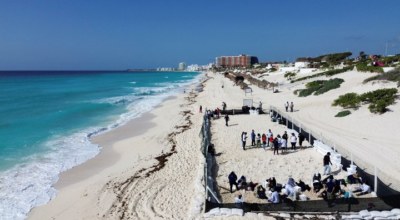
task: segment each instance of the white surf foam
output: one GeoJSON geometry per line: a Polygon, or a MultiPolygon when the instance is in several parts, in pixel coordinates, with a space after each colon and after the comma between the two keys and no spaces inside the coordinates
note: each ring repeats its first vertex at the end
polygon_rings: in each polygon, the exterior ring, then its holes
{"type": "Polygon", "coordinates": [[[93,157],[99,153],[99,149],[97,145],[92,144],[89,140],[88,133],[93,132],[94,128],[78,133],[69,136],[56,138],[46,143],[50,152],[39,155],[34,155],[27,159],[27,163],[20,164],[4,172],[0,173],[0,219],[25,219],[28,212],[34,207],[45,204],[56,195],[56,191],[52,186],[58,179],[58,175],[62,172],[82,163],[93,157]]]}
{"type": "Polygon", "coordinates": [[[56,189],[52,186],[57,182],[60,173],[85,162],[98,154],[100,150],[98,146],[90,142],[90,137],[110,130],[122,125],[135,118],[139,117],[144,113],[150,111],[164,100],[169,97],[181,91],[189,85],[199,82],[204,75],[200,74],[192,80],[181,83],[175,83],[167,84],[162,87],[144,87],[136,89],[132,95],[107,98],[99,101],[100,102],[115,104],[124,103],[128,103],[127,108],[127,112],[121,115],[117,121],[106,127],[100,128],[89,128],[65,137],[55,137],[50,141],[45,144],[48,150],[47,153],[38,154],[26,159],[26,163],[20,164],[6,171],[0,173],[0,219],[25,219],[30,210],[34,207],[45,204],[55,197],[56,189]]]}

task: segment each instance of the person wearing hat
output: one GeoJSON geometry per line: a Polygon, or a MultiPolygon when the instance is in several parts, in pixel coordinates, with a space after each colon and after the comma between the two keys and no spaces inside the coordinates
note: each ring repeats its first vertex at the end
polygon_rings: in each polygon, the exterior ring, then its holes
{"type": "Polygon", "coordinates": [[[330,152],[329,152],[324,156],[323,160],[324,170],[323,174],[325,175],[329,175],[331,171],[331,169],[330,165],[332,165],[330,158],[330,152]]]}

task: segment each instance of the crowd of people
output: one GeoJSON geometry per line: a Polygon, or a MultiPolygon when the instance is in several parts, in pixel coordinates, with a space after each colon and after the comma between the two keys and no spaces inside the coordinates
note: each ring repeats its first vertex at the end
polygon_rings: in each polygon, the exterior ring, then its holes
{"type": "MultiPolygon", "coordinates": [[[[324,199],[328,204],[328,206],[333,206],[336,198],[343,198],[347,199],[353,196],[353,194],[358,196],[366,194],[371,192],[371,187],[356,174],[349,175],[346,179],[335,179],[333,175],[329,175],[323,179],[320,173],[315,173],[313,176],[313,181],[311,186],[307,184],[300,179],[296,182],[292,177],[288,177],[286,183],[282,184],[276,181],[275,177],[271,177],[260,183],[247,182],[246,177],[242,175],[239,179],[233,170],[228,176],[230,187],[230,192],[233,193],[233,186],[235,186],[236,191],[245,190],[254,192],[255,197],[262,199],[274,204],[279,203],[287,199],[293,200],[307,200],[307,197],[302,193],[306,191],[312,191],[316,196],[324,199]],[[349,187],[349,185],[353,185],[353,187],[349,187]]],[[[235,196],[235,203],[245,203],[244,196],[240,193],[235,196]]]]}
{"type": "MultiPolygon", "coordinates": [[[[250,134],[251,143],[250,147],[256,147],[260,148],[261,146],[265,151],[269,147],[274,150],[274,155],[279,153],[280,148],[282,153],[288,149],[288,144],[289,142],[292,150],[296,150],[297,142],[301,148],[305,139],[304,135],[300,132],[296,138],[296,134],[291,132],[290,137],[286,130],[282,135],[278,134],[276,138],[270,128],[266,133],[256,133],[253,128],[250,134]]],[[[243,150],[246,150],[247,143],[247,132],[243,131],[241,135],[241,141],[243,150]]]]}
{"type": "MultiPolygon", "coordinates": [[[[228,176],[230,188],[229,189],[232,194],[235,187],[236,191],[242,190],[253,191],[257,198],[264,199],[271,203],[279,203],[286,199],[297,200],[297,199],[304,200],[304,194],[301,192],[312,191],[318,197],[320,197],[327,201],[329,206],[333,205],[335,199],[340,197],[349,198],[353,195],[363,195],[371,192],[371,188],[357,173],[349,175],[344,179],[335,179],[331,172],[331,167],[332,163],[330,159],[329,151],[323,158],[323,175],[327,176],[323,180],[320,173],[315,173],[312,178],[311,186],[302,181],[301,179],[297,182],[290,176],[285,184],[278,183],[274,177],[269,178],[260,184],[247,181],[246,177],[243,174],[240,178],[232,171],[228,176]],[[354,187],[347,187],[350,183],[354,187]]],[[[274,135],[270,128],[265,132],[256,132],[253,128],[248,136],[248,132],[244,131],[241,134],[241,144],[243,151],[250,147],[263,148],[264,150],[273,149],[274,154],[279,155],[279,150],[282,153],[290,149],[295,151],[297,146],[302,147],[305,137],[301,132],[297,134],[285,131],[283,134],[274,135]],[[250,139],[250,146],[246,144],[249,137],[250,139]]],[[[214,111],[206,110],[207,116],[211,118],[217,118],[221,117],[221,110],[217,107],[214,111]]],[[[235,203],[242,204],[246,201],[242,194],[236,194],[235,203]]],[[[293,103],[285,102],[285,110],[293,112],[293,103]]],[[[226,127],[230,119],[227,113],[224,117],[226,127]]],[[[222,111],[226,111],[226,103],[222,102],[222,111]]],[[[202,108],[200,105],[200,112],[202,112],[202,108]]],[[[261,108],[261,101],[259,108],[261,108]]]]}
{"type": "MultiPolygon", "coordinates": [[[[232,171],[228,176],[230,187],[230,192],[233,193],[233,186],[235,186],[237,191],[241,190],[252,191],[254,192],[256,197],[260,199],[264,199],[271,203],[280,203],[283,199],[288,198],[296,200],[300,193],[306,191],[310,191],[311,187],[300,180],[297,183],[293,178],[289,177],[287,183],[283,184],[277,183],[275,177],[268,178],[260,184],[251,182],[247,182],[245,177],[243,175],[238,179],[236,174],[232,171]]],[[[242,194],[237,194],[237,197],[235,197],[235,202],[239,202],[243,203],[244,199],[242,194]]]]}

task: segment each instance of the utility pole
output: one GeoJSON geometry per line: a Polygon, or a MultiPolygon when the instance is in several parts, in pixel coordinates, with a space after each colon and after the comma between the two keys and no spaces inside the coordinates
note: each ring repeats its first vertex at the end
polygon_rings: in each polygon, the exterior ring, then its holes
{"type": "Polygon", "coordinates": [[[386,56],[387,56],[388,44],[388,42],[386,42],[385,55],[386,56]]]}

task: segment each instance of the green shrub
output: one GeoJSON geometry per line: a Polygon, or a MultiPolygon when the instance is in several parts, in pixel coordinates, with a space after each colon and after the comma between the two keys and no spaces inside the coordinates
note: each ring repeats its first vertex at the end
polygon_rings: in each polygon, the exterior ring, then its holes
{"type": "Polygon", "coordinates": [[[340,106],[344,108],[358,108],[360,104],[361,100],[358,94],[354,93],[347,93],[345,94],[340,96],[336,99],[334,101],[332,105],[335,106],[340,106]]]}
{"type": "Polygon", "coordinates": [[[346,58],[352,55],[352,53],[350,52],[341,52],[343,53],[338,53],[328,54],[317,57],[317,59],[323,60],[323,58],[326,62],[327,63],[331,65],[335,65],[341,63],[343,60],[344,62],[346,58]]]}
{"type": "Polygon", "coordinates": [[[365,63],[360,63],[356,65],[357,70],[361,72],[371,72],[384,73],[383,69],[382,67],[374,66],[369,66],[365,63]]]}
{"type": "Polygon", "coordinates": [[[319,95],[325,93],[329,91],[340,87],[341,83],[345,82],[344,81],[344,80],[339,78],[335,78],[324,82],[322,86],[315,92],[315,95],[319,95]]]}
{"type": "Polygon", "coordinates": [[[393,88],[390,88],[386,89],[380,89],[362,94],[360,97],[361,101],[366,102],[376,102],[380,100],[385,100],[389,101],[393,103],[396,97],[395,94],[397,93],[397,89],[393,88]]]}
{"type": "Polygon", "coordinates": [[[284,77],[290,80],[291,79],[295,77],[296,75],[296,73],[292,72],[288,72],[284,74],[284,77]]]}
{"type": "Polygon", "coordinates": [[[360,96],[361,101],[368,103],[370,103],[369,107],[368,107],[371,112],[374,113],[385,113],[387,110],[387,106],[392,105],[396,99],[396,95],[398,90],[394,88],[389,88],[391,89],[380,89],[370,92],[365,93],[360,96]]]}
{"type": "Polygon", "coordinates": [[[386,112],[387,110],[387,106],[391,104],[388,103],[384,101],[386,100],[378,100],[377,102],[373,103],[372,103],[368,106],[368,110],[369,108],[370,112],[375,113],[379,113],[381,114],[386,112]]]}
{"type": "Polygon", "coordinates": [[[386,80],[396,82],[398,83],[398,88],[400,85],[400,68],[396,68],[396,69],[390,71],[382,74],[365,79],[364,82],[365,83],[376,80],[386,80]]]}
{"type": "Polygon", "coordinates": [[[352,113],[348,110],[344,110],[346,111],[342,111],[336,114],[335,117],[344,117],[352,113]]]}
{"type": "Polygon", "coordinates": [[[317,80],[315,81],[309,82],[305,85],[307,89],[308,88],[314,88],[322,86],[324,82],[324,80],[317,80]]]}
{"type": "Polygon", "coordinates": [[[303,89],[299,90],[299,97],[303,97],[308,96],[314,93],[314,95],[319,95],[329,91],[330,90],[335,89],[340,87],[340,84],[344,82],[344,80],[343,79],[335,78],[334,79],[326,80],[318,80],[310,82],[305,85],[307,89],[303,89]]]}
{"type": "Polygon", "coordinates": [[[357,108],[361,102],[369,104],[369,108],[370,112],[375,113],[380,113],[380,114],[384,113],[388,110],[386,106],[392,105],[395,101],[398,90],[395,88],[391,88],[387,89],[380,89],[359,95],[355,93],[348,93],[344,95],[339,96],[339,98],[335,100],[332,105],[335,106],[340,106],[344,108],[357,108]]]}
{"type": "Polygon", "coordinates": [[[306,89],[303,89],[299,90],[299,97],[305,97],[310,95],[315,92],[315,88],[310,88],[306,89]]]}
{"type": "Polygon", "coordinates": [[[328,71],[323,72],[308,76],[299,78],[295,80],[292,80],[291,83],[292,83],[296,82],[313,78],[321,76],[331,76],[345,72],[352,70],[355,67],[353,66],[349,66],[341,69],[328,70],[328,71]]]}

